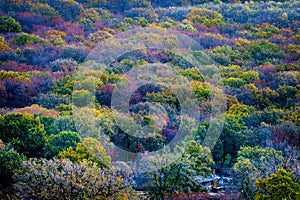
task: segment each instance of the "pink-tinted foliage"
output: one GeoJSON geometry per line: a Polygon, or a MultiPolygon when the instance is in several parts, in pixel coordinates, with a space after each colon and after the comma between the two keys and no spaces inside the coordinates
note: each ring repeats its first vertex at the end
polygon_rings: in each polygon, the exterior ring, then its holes
{"type": "Polygon", "coordinates": [[[300,147],[300,135],[295,126],[293,126],[290,124],[284,124],[280,126],[275,128],[273,132],[273,144],[275,145],[279,144],[283,142],[286,142],[289,146],[294,147],[296,147],[299,151],[300,147]]]}
{"type": "Polygon", "coordinates": [[[208,29],[208,31],[209,33],[218,34],[220,33],[219,28],[215,26],[211,27],[208,29]]]}
{"type": "Polygon", "coordinates": [[[93,24],[96,29],[103,30],[101,29],[105,28],[105,24],[104,26],[103,22],[99,21],[97,22],[96,22],[93,24]]]}
{"type": "Polygon", "coordinates": [[[46,64],[51,62],[62,56],[62,50],[60,47],[56,46],[47,46],[39,44],[40,45],[33,45],[35,46],[29,45],[27,45],[23,47],[23,52],[26,62],[26,63],[37,66],[42,67],[42,68],[46,66],[46,64]]]}
{"type": "Polygon", "coordinates": [[[9,61],[5,63],[4,63],[1,68],[1,69],[9,71],[22,72],[28,72],[34,70],[38,69],[37,68],[31,65],[27,65],[26,63],[18,63],[15,61],[9,61]]]}
{"type": "Polygon", "coordinates": [[[59,80],[68,75],[72,75],[74,73],[72,72],[59,71],[57,72],[53,72],[52,76],[53,78],[54,79],[59,80]]]}
{"type": "Polygon", "coordinates": [[[197,30],[199,32],[207,32],[208,30],[209,29],[205,26],[201,24],[197,23],[193,25],[197,30]]]}
{"type": "Polygon", "coordinates": [[[47,109],[35,104],[33,104],[33,105],[22,108],[15,109],[14,112],[16,113],[27,114],[25,113],[29,114],[33,114],[40,115],[40,114],[47,117],[57,117],[59,113],[59,112],[53,109],[47,109]]]}
{"type": "Polygon", "coordinates": [[[54,18],[46,25],[53,27],[57,30],[59,30],[63,31],[68,35],[78,35],[83,36],[85,35],[84,32],[83,28],[78,24],[77,23],[73,23],[68,21],[68,22],[65,21],[61,18],[54,18]]]}
{"type": "Polygon", "coordinates": [[[0,81],[0,107],[6,107],[15,108],[27,106],[29,102],[29,98],[26,89],[28,87],[28,83],[21,80],[11,79],[8,79],[0,81]]]}
{"type": "Polygon", "coordinates": [[[169,142],[176,136],[176,130],[167,128],[165,128],[162,130],[162,134],[165,138],[166,136],[166,141],[169,142]]]}
{"type": "Polygon", "coordinates": [[[36,75],[31,78],[31,84],[30,84],[32,88],[35,92],[35,95],[37,95],[37,93],[44,93],[50,90],[52,85],[52,80],[50,76],[46,74],[41,74],[43,75],[36,75]]]}
{"type": "Polygon", "coordinates": [[[44,33],[50,30],[53,30],[53,27],[48,26],[44,25],[33,25],[32,32],[33,33],[40,36],[40,37],[44,37],[44,33]]]}
{"type": "Polygon", "coordinates": [[[109,83],[104,85],[103,85],[99,87],[98,91],[96,93],[96,97],[98,101],[101,105],[108,106],[108,108],[111,104],[112,93],[114,89],[114,85],[109,83]]]}
{"type": "MultiPolygon", "coordinates": [[[[83,62],[86,58],[86,57],[91,50],[89,47],[73,46],[68,46],[62,49],[62,55],[55,58],[69,58],[79,62],[83,62]]],[[[61,48],[60,49],[61,51],[61,48]]]]}
{"type": "Polygon", "coordinates": [[[168,60],[168,56],[167,54],[160,51],[159,51],[152,49],[148,49],[147,52],[148,57],[149,61],[153,62],[154,63],[159,62],[164,63],[168,62],[169,58],[168,60]]]}
{"type": "Polygon", "coordinates": [[[41,25],[46,24],[49,20],[49,18],[48,17],[43,15],[30,13],[24,12],[19,12],[18,14],[17,12],[16,20],[21,24],[23,32],[27,32],[31,33],[33,25],[41,25]]]}

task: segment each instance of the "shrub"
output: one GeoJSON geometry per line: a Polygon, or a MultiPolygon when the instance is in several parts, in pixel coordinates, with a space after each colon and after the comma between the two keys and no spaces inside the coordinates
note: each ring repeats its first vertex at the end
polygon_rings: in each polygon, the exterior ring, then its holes
{"type": "Polygon", "coordinates": [[[142,17],[149,21],[151,23],[156,22],[158,20],[158,16],[153,9],[138,8],[134,8],[130,10],[124,12],[125,17],[129,18],[133,18],[137,17],[141,18],[142,17]]]}
{"type": "Polygon", "coordinates": [[[9,47],[7,43],[6,45],[6,42],[2,41],[0,41],[0,52],[5,52],[13,50],[12,49],[12,48],[9,47]]]}
{"type": "Polygon", "coordinates": [[[67,21],[71,21],[76,19],[80,14],[83,10],[83,8],[81,4],[75,1],[71,0],[65,0],[61,1],[48,1],[48,4],[52,7],[58,12],[59,12],[63,19],[67,21]]]}
{"type": "Polygon", "coordinates": [[[47,4],[39,3],[37,3],[37,4],[33,6],[30,10],[32,13],[44,15],[49,17],[50,18],[51,18],[58,15],[59,14],[55,11],[56,10],[47,4]]]}
{"type": "Polygon", "coordinates": [[[20,35],[12,41],[14,44],[18,45],[33,44],[39,43],[43,41],[40,37],[36,35],[32,35],[25,33],[24,33],[20,35]]]}
{"type": "Polygon", "coordinates": [[[13,182],[13,177],[14,171],[18,169],[21,163],[22,159],[24,159],[24,157],[19,155],[20,154],[12,150],[6,149],[5,145],[4,144],[4,148],[0,148],[0,164],[1,162],[0,169],[0,188],[4,188],[10,186],[13,182]]]}
{"type": "Polygon", "coordinates": [[[205,8],[195,8],[197,9],[193,9],[186,17],[186,18],[194,23],[199,23],[204,25],[208,27],[216,26],[220,26],[224,25],[223,16],[219,13],[215,11],[209,10],[205,8]]]}
{"type": "Polygon", "coordinates": [[[28,157],[38,157],[43,156],[44,152],[44,148],[46,143],[45,132],[43,125],[40,122],[38,118],[36,120],[32,115],[24,114],[25,115],[19,114],[6,114],[0,118],[0,138],[5,142],[9,143],[19,152],[23,154],[28,157]]]}
{"type": "Polygon", "coordinates": [[[77,67],[78,63],[74,60],[70,58],[66,58],[68,59],[58,59],[50,63],[49,62],[49,67],[51,68],[53,72],[60,71],[71,71],[75,69],[77,67]]]}
{"type": "Polygon", "coordinates": [[[76,148],[77,144],[77,143],[81,142],[81,139],[78,133],[69,131],[63,131],[56,135],[50,135],[48,139],[48,143],[49,142],[46,146],[46,157],[51,158],[55,156],[60,152],[70,147],[74,149],[76,148]]]}
{"type": "Polygon", "coordinates": [[[1,33],[14,32],[21,32],[21,25],[13,18],[9,16],[1,16],[0,19],[0,31],[1,33]]]}
{"type": "Polygon", "coordinates": [[[32,102],[40,105],[45,108],[52,109],[61,104],[67,104],[69,102],[69,98],[65,96],[53,94],[54,93],[42,93],[32,99],[32,102]]]}
{"type": "Polygon", "coordinates": [[[296,198],[300,196],[300,185],[298,181],[294,178],[292,173],[287,172],[285,169],[281,168],[276,172],[269,177],[266,177],[263,181],[260,177],[255,183],[255,185],[258,189],[254,197],[255,200],[266,199],[298,199],[296,198]]]}
{"type": "Polygon", "coordinates": [[[231,78],[223,79],[224,86],[225,85],[226,85],[230,87],[237,88],[238,88],[244,85],[245,84],[247,83],[242,79],[240,78],[229,77],[231,78]]]}
{"type": "Polygon", "coordinates": [[[88,38],[93,42],[95,42],[96,43],[106,39],[112,36],[111,34],[105,31],[98,30],[97,32],[90,34],[88,38]]]}

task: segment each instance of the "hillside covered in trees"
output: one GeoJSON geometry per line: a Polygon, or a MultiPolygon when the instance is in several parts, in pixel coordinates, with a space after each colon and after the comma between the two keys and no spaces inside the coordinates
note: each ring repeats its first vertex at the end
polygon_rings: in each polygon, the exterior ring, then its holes
{"type": "Polygon", "coordinates": [[[0,199],[203,199],[261,199],[300,199],[300,1],[180,0],[164,1],[148,0],[4,0],[0,2],[0,199]],[[204,185],[210,177],[223,176],[223,170],[231,171],[230,176],[232,191],[210,192],[221,187],[204,185]]]}

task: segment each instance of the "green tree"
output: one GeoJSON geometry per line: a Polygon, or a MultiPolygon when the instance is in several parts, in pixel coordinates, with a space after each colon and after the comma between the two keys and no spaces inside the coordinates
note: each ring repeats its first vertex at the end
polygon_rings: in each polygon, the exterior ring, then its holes
{"type": "Polygon", "coordinates": [[[91,92],[87,90],[74,90],[74,92],[72,94],[72,100],[74,105],[78,107],[80,107],[89,106],[87,105],[93,102],[95,102],[95,99],[91,92]]]}
{"type": "MultiPolygon", "coordinates": [[[[57,127],[55,127],[58,132],[67,131],[77,132],[76,131],[76,129],[74,121],[72,116],[68,115],[64,115],[66,116],[61,116],[56,119],[55,126],[57,127]]],[[[70,114],[68,112],[68,111],[63,111],[62,113],[70,114]]]]}
{"type": "Polygon", "coordinates": [[[71,95],[73,91],[74,83],[73,77],[70,75],[68,75],[58,80],[54,81],[54,90],[53,88],[54,93],[64,95],[71,95]]]}
{"type": "Polygon", "coordinates": [[[241,114],[241,112],[247,111],[247,106],[240,104],[233,104],[229,110],[228,114],[226,116],[224,124],[219,140],[214,147],[212,151],[214,158],[217,167],[225,167],[225,161],[226,163],[226,167],[231,167],[236,160],[238,151],[245,141],[245,133],[246,126],[243,124],[242,117],[245,113],[241,114]],[[228,153],[230,156],[229,158],[228,153]]]}
{"type": "MultiPolygon", "coordinates": [[[[189,141],[184,144],[184,148],[177,147],[177,151],[181,153],[181,157],[177,160],[171,164],[163,168],[158,168],[157,171],[149,173],[150,181],[146,184],[146,189],[153,198],[158,199],[164,199],[165,194],[174,194],[178,192],[191,192],[200,191],[205,189],[201,184],[196,181],[196,176],[206,177],[212,173],[211,167],[214,163],[210,151],[207,147],[203,147],[195,141],[189,141]]],[[[170,162],[169,157],[163,154],[160,158],[157,157],[153,159],[153,165],[158,166],[162,163],[166,163],[170,162]]]]}
{"type": "Polygon", "coordinates": [[[199,23],[204,25],[208,27],[224,25],[223,16],[219,13],[215,11],[209,10],[205,8],[194,8],[186,17],[186,18],[194,23],[199,23]]]}
{"type": "Polygon", "coordinates": [[[224,78],[223,80],[223,84],[230,87],[235,88],[239,88],[247,83],[242,79],[240,78],[231,77],[229,78],[224,78]]]}
{"type": "Polygon", "coordinates": [[[46,156],[47,158],[51,158],[55,156],[61,151],[66,149],[70,147],[74,149],[75,149],[78,143],[81,142],[81,139],[78,133],[69,131],[63,131],[56,135],[50,135],[50,137],[48,139],[48,143],[46,146],[46,156]]]}
{"type": "Polygon", "coordinates": [[[202,102],[210,100],[211,94],[213,93],[212,89],[212,85],[206,82],[195,81],[191,82],[191,83],[192,88],[195,93],[196,97],[197,97],[198,101],[202,102]]]}
{"type": "Polygon", "coordinates": [[[237,176],[239,180],[240,184],[238,186],[242,192],[242,196],[247,199],[252,199],[256,191],[254,184],[256,179],[263,178],[268,175],[274,173],[282,166],[284,161],[283,157],[280,152],[272,148],[248,147],[242,147],[238,154],[238,158],[234,168],[238,175],[237,176]]]}
{"type": "Polygon", "coordinates": [[[13,175],[15,170],[18,169],[21,163],[21,162],[24,158],[24,156],[22,156],[18,153],[13,150],[8,148],[3,144],[1,140],[0,141],[1,144],[0,151],[0,189],[8,187],[13,183],[13,175]]]}
{"type": "Polygon", "coordinates": [[[31,6],[33,7],[29,10],[33,13],[44,15],[49,17],[50,18],[57,16],[58,16],[58,13],[55,11],[56,10],[47,4],[39,3],[35,4],[37,5],[31,6]]]}
{"type": "Polygon", "coordinates": [[[241,57],[241,53],[237,50],[233,50],[231,46],[219,46],[215,48],[214,48],[211,52],[213,58],[222,65],[224,65],[226,66],[230,64],[242,64],[241,57]]]}
{"type": "Polygon", "coordinates": [[[32,34],[22,33],[22,34],[15,38],[12,43],[19,45],[31,44],[35,44],[39,43],[43,41],[43,39],[36,35],[32,34]]]}
{"type": "Polygon", "coordinates": [[[71,147],[70,147],[65,150],[60,152],[59,155],[60,158],[66,158],[74,162],[80,163],[86,160],[96,163],[99,167],[105,168],[110,166],[111,164],[111,160],[110,156],[107,155],[105,150],[104,148],[96,139],[92,138],[84,138],[82,142],[77,144],[77,146],[75,150],[71,147]]]}
{"type": "Polygon", "coordinates": [[[247,83],[252,83],[257,80],[259,80],[259,76],[258,72],[253,71],[249,70],[251,71],[248,71],[241,73],[239,77],[247,83]]]}
{"type": "Polygon", "coordinates": [[[284,168],[280,168],[276,173],[271,175],[271,177],[266,177],[263,181],[260,177],[255,183],[255,185],[258,189],[254,197],[255,200],[267,199],[278,200],[284,199],[289,200],[299,200],[300,198],[300,183],[295,180],[292,174],[292,173],[287,172],[284,168]]]}
{"type": "Polygon", "coordinates": [[[13,18],[9,16],[1,16],[0,19],[0,31],[1,33],[14,32],[19,32],[23,31],[21,29],[21,25],[13,18]]]}
{"type": "Polygon", "coordinates": [[[188,68],[190,69],[180,70],[179,69],[179,73],[184,76],[190,79],[195,81],[199,81],[203,80],[203,79],[202,75],[198,72],[197,71],[195,68],[188,68]]]}
{"type": "Polygon", "coordinates": [[[46,132],[47,136],[49,136],[53,134],[54,134],[54,135],[59,133],[59,131],[57,131],[56,126],[56,118],[54,117],[48,117],[43,115],[39,115],[40,119],[40,122],[44,125],[44,129],[46,132]]]}
{"type": "Polygon", "coordinates": [[[280,86],[277,90],[278,95],[277,102],[282,106],[288,108],[294,105],[297,100],[295,98],[298,92],[299,95],[299,91],[296,87],[290,86],[280,86]]]}
{"type": "Polygon", "coordinates": [[[7,114],[0,117],[0,137],[4,142],[9,143],[14,147],[14,149],[28,157],[40,157],[44,155],[44,148],[47,142],[45,135],[46,135],[43,124],[41,124],[39,118],[35,118],[33,115],[23,114],[25,115],[20,114],[16,114],[12,113],[13,114],[7,114]]]}
{"type": "Polygon", "coordinates": [[[279,50],[278,45],[275,44],[264,40],[259,41],[255,41],[249,42],[250,41],[238,40],[241,41],[237,43],[237,45],[242,54],[243,57],[251,62],[250,64],[253,66],[259,64],[257,65],[267,62],[275,63],[279,61],[277,60],[283,57],[283,53],[279,50]]]}
{"type": "Polygon", "coordinates": [[[209,148],[201,146],[195,141],[189,141],[184,144],[185,154],[184,156],[191,161],[192,161],[191,164],[192,168],[196,171],[196,174],[205,177],[212,174],[212,170],[211,168],[214,164],[214,162],[212,158],[212,155],[209,149],[209,148]]]}

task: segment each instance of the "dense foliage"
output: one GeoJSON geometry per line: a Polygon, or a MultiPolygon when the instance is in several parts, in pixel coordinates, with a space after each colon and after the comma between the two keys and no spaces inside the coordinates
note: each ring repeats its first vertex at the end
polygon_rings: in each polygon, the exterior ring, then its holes
{"type": "MultiPolygon", "coordinates": [[[[145,191],[147,197],[155,199],[180,198],[190,194],[209,195],[206,188],[195,180],[206,178],[228,168],[234,169],[233,181],[242,199],[299,199],[300,159],[300,0],[283,1],[205,0],[177,0],[169,1],[147,0],[52,0],[35,1],[6,0],[0,2],[0,193],[0,199],[129,199],[138,198],[133,188],[145,191]],[[178,72],[178,76],[186,77],[200,107],[199,123],[197,128],[183,127],[184,134],[189,140],[182,146],[172,145],[171,150],[181,154],[174,163],[160,169],[158,164],[169,162],[168,157],[152,158],[157,170],[153,172],[129,175],[116,169],[113,164],[120,158],[110,147],[114,145],[126,151],[139,154],[153,152],[171,143],[178,133],[181,120],[190,120],[180,116],[183,106],[171,89],[154,84],[141,86],[133,93],[128,103],[130,115],[125,116],[112,107],[113,92],[136,78],[137,74],[124,75],[131,70],[136,70],[153,63],[162,63],[178,72]],[[104,70],[99,70],[94,62],[85,60],[98,44],[128,30],[142,27],[160,31],[176,31],[196,41],[203,50],[184,49],[183,54],[191,51],[196,59],[203,52],[218,64],[215,68],[211,67],[210,72],[218,71],[221,78],[208,74],[201,74],[198,68],[172,52],[161,49],[136,50],[123,55],[113,62],[104,70]],[[222,130],[211,149],[203,145],[212,121],[217,126],[223,119],[222,130]],[[212,113],[214,93],[221,90],[226,98],[226,112],[216,116],[212,113]],[[136,123],[151,130],[151,134],[144,136],[144,129],[139,130],[140,137],[126,134],[116,119],[133,131],[131,124],[136,123]],[[78,68],[93,66],[93,70],[78,74],[78,68]],[[74,109],[81,115],[90,117],[76,119],[74,109]],[[101,144],[102,135],[110,145],[101,144]],[[91,128],[89,124],[94,124],[96,128],[91,128]],[[95,94],[90,91],[94,86],[95,94]],[[91,107],[90,102],[96,102],[91,107]]],[[[163,37],[154,34],[146,40],[150,43],[162,44],[173,48],[178,38],[174,35],[163,37]]],[[[187,90],[183,85],[176,83],[172,86],[186,98],[187,90]]],[[[167,77],[150,77],[156,81],[173,82],[167,77]]],[[[114,52],[107,51],[107,59],[122,47],[115,44],[114,52]]],[[[145,72],[144,77],[152,75],[145,72]]]]}
{"type": "Polygon", "coordinates": [[[288,198],[286,199],[291,199],[299,197],[300,185],[297,181],[295,181],[292,175],[292,174],[281,168],[276,173],[271,175],[271,177],[266,177],[266,180],[258,179],[255,184],[258,188],[259,191],[256,194],[254,199],[283,199],[288,198]]]}

